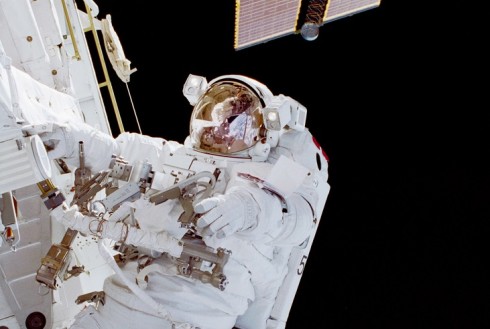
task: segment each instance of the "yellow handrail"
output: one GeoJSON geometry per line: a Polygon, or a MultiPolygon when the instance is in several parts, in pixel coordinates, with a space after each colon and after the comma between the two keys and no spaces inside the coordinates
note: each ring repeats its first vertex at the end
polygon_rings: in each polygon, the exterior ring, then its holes
{"type": "Polygon", "coordinates": [[[75,59],[80,60],[81,58],[78,48],[70,18],[68,11],[67,5],[65,0],[61,0],[64,12],[65,17],[73,45],[75,54],[74,57],[75,59]]]}
{"type": "Polygon", "coordinates": [[[112,105],[113,105],[114,111],[120,132],[121,133],[125,132],[124,128],[118,107],[115,96],[105,62],[104,55],[101,48],[100,43],[97,32],[93,22],[93,18],[91,12],[91,8],[85,3],[86,8],[90,23],[90,30],[92,31],[94,38],[97,50],[103,71],[104,77],[106,81],[102,83],[99,83],[99,88],[108,87],[108,89],[112,105]]]}

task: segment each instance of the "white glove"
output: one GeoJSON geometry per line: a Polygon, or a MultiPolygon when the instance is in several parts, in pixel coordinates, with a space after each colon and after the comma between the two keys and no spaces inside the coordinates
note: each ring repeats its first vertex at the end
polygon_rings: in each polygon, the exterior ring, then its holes
{"type": "Polygon", "coordinates": [[[74,205],[70,207],[65,203],[62,204],[51,211],[50,216],[52,218],[66,226],[71,227],[74,223],[75,219],[79,213],[81,215],[79,212],[78,206],[74,205]]]}
{"type": "Polygon", "coordinates": [[[232,189],[225,194],[212,197],[205,199],[199,202],[194,206],[194,211],[198,214],[202,214],[197,221],[197,227],[201,229],[204,236],[214,235],[218,238],[224,238],[236,232],[245,230],[254,226],[257,222],[257,216],[260,210],[258,205],[251,195],[246,191],[238,187],[232,189]]]}
{"type": "Polygon", "coordinates": [[[58,124],[54,123],[52,132],[45,132],[39,134],[48,151],[48,157],[51,159],[57,159],[61,158],[69,165],[76,167],[80,167],[79,158],[79,144],[81,140],[84,146],[85,164],[92,172],[98,172],[102,170],[108,169],[111,160],[112,154],[118,155],[119,151],[117,143],[113,137],[85,123],[67,123],[63,124],[58,124]]]}

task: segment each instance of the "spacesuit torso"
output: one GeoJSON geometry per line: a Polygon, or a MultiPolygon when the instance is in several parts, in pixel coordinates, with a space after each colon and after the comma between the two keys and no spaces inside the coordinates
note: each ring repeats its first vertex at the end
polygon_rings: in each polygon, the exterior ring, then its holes
{"type": "MultiPolygon", "coordinates": [[[[172,267],[176,265],[165,256],[153,261],[154,271],[148,271],[146,292],[158,303],[163,304],[175,322],[189,322],[202,328],[226,329],[231,328],[236,324],[243,328],[265,328],[279,288],[287,272],[287,264],[291,248],[307,238],[310,233],[314,218],[313,210],[299,219],[305,222],[294,224],[297,228],[294,235],[282,236],[272,229],[265,232],[240,232],[221,239],[214,237],[204,238],[206,245],[214,249],[223,248],[231,252],[223,271],[227,279],[226,289],[222,290],[202,281],[176,274],[172,267]],[[303,230],[297,229],[302,226],[303,230]]],[[[300,156],[305,160],[315,164],[317,148],[308,132],[294,133],[289,142],[284,138],[286,146],[282,146],[272,151],[266,162],[256,162],[237,160],[194,152],[183,145],[172,141],[135,134],[123,133],[116,139],[121,151],[120,155],[130,163],[135,163],[143,159],[151,163],[154,170],[171,174],[178,172],[194,172],[196,168],[210,170],[217,169],[220,173],[211,194],[221,194],[234,186],[241,185],[254,189],[259,189],[256,183],[242,177],[266,177],[280,155],[300,157],[298,150],[308,151],[306,137],[310,142],[310,159],[304,155],[300,156]],[[295,149],[294,140],[302,144],[295,149]],[[177,163],[181,163],[183,167],[176,167],[177,163]]],[[[160,204],[135,209],[135,216],[140,227],[145,230],[168,232],[180,240],[187,231],[177,220],[184,210],[178,199],[171,199],[160,204]]],[[[115,276],[105,281],[104,290],[108,299],[113,298],[117,303],[124,304],[128,309],[120,315],[136,307],[135,295],[124,287],[123,283],[115,276]]],[[[283,207],[287,212],[287,205],[271,192],[262,189],[262,205],[268,213],[264,219],[270,222],[263,225],[281,222],[282,211],[277,212],[275,208],[283,207]]],[[[141,321],[141,311],[152,313],[144,304],[138,311],[129,318],[120,316],[121,326],[131,321],[141,321]]],[[[125,265],[124,275],[136,278],[138,274],[137,262],[125,265]]],[[[118,327],[118,320],[111,314],[109,322],[111,326],[118,327]]],[[[109,301],[104,307],[115,308],[109,301]]],[[[287,176],[292,173],[284,172],[279,174],[287,176]]],[[[277,230],[281,230],[282,225],[277,225],[277,230]]],[[[315,173],[320,177],[325,173],[315,173]]],[[[157,323],[162,320],[154,319],[157,323]]]]}

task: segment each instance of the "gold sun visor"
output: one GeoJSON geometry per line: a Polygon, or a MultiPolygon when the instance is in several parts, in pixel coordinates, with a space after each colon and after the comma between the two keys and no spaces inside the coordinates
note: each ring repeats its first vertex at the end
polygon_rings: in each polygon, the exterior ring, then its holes
{"type": "Polygon", "coordinates": [[[261,126],[263,126],[262,107],[259,97],[245,85],[237,81],[229,80],[225,80],[215,84],[202,95],[195,106],[191,117],[190,128],[190,134],[192,147],[197,150],[209,153],[222,154],[237,156],[243,151],[248,149],[257,143],[260,139],[261,126]]]}

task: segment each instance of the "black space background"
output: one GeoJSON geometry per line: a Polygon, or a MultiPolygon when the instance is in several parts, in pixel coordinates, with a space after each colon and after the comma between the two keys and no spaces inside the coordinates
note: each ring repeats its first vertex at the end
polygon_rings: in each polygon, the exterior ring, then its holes
{"type": "MultiPolygon", "coordinates": [[[[316,42],[307,42],[298,35],[291,35],[239,51],[233,50],[234,1],[141,2],[141,6],[114,0],[98,0],[101,19],[109,12],[126,54],[136,70],[128,84],[143,133],[183,142],[188,132],[188,121],[192,108],[182,94],[183,85],[189,73],[207,77],[208,81],[222,74],[244,74],[263,82],[276,94],[282,93],[294,98],[308,108],[307,125],[331,158],[329,169],[331,190],[296,299],[291,310],[287,328],[356,328],[416,329],[423,328],[490,328],[488,252],[490,179],[487,161],[489,146],[488,100],[477,101],[485,93],[482,55],[484,40],[475,36],[482,21],[475,18],[471,24],[460,20],[481,10],[457,4],[385,0],[378,8],[324,25],[316,42]]],[[[112,78],[126,131],[138,131],[125,85],[114,74],[112,78]]],[[[120,131],[111,117],[115,136],[120,131]]]]}

